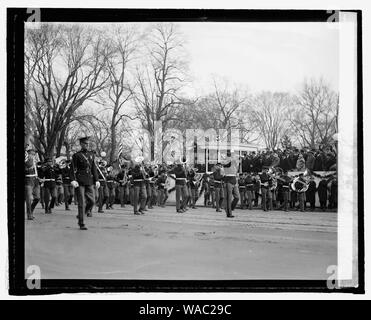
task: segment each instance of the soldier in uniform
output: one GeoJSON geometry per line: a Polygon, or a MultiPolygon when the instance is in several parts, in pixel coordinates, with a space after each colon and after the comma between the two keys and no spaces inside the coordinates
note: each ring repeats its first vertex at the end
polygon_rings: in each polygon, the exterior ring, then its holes
{"type": "Polygon", "coordinates": [[[316,184],[313,176],[311,176],[310,179],[307,191],[306,192],[306,202],[307,200],[310,204],[310,210],[313,211],[315,210],[315,202],[316,184]]]}
{"type": "Polygon", "coordinates": [[[76,188],[78,188],[78,224],[81,230],[88,230],[84,223],[84,216],[86,212],[90,212],[94,204],[94,186],[99,189],[100,185],[98,179],[98,175],[95,160],[94,154],[88,150],[89,146],[89,137],[84,137],[79,139],[81,147],[81,150],[74,154],[72,158],[72,163],[71,184],[76,188]]]}
{"type": "Polygon", "coordinates": [[[125,165],[122,165],[121,168],[120,172],[118,174],[117,173],[116,180],[119,184],[119,194],[120,204],[122,208],[124,208],[126,204],[127,200],[127,192],[126,194],[127,186],[127,173],[125,165]]]}
{"type": "Polygon", "coordinates": [[[57,175],[55,171],[55,167],[53,166],[53,162],[52,158],[49,157],[45,159],[45,164],[41,172],[41,177],[44,184],[44,196],[45,210],[45,214],[51,214],[57,199],[56,180],[57,175]]]}
{"type": "Polygon", "coordinates": [[[282,187],[283,205],[284,211],[287,212],[289,207],[290,193],[290,189],[291,179],[288,175],[288,171],[285,169],[283,172],[282,178],[281,176],[280,179],[282,183],[282,187]]]}
{"type": "Polygon", "coordinates": [[[131,172],[133,184],[133,200],[134,214],[137,215],[144,214],[146,210],[145,207],[146,206],[147,194],[145,179],[146,172],[145,171],[142,165],[138,163],[137,162],[131,172]],[[140,204],[139,211],[138,208],[138,204],[140,204]]]}
{"type": "Polygon", "coordinates": [[[248,209],[251,210],[252,210],[252,204],[254,188],[253,178],[250,172],[248,172],[245,178],[246,193],[248,209]]]}
{"type": "Polygon", "coordinates": [[[179,213],[183,213],[187,211],[187,207],[188,195],[186,182],[187,178],[187,173],[183,165],[180,160],[178,160],[175,167],[171,170],[168,172],[171,174],[175,174],[176,178],[175,186],[176,194],[176,212],[179,213]]]}
{"type": "Polygon", "coordinates": [[[98,189],[98,213],[104,213],[103,208],[104,204],[108,205],[107,204],[109,193],[106,181],[107,172],[106,169],[106,164],[105,160],[99,162],[98,167],[99,165],[99,170],[97,170],[98,176],[98,180],[100,184],[99,188],[98,189]]]}
{"type": "Polygon", "coordinates": [[[25,165],[25,196],[27,216],[27,220],[34,220],[33,211],[40,199],[40,187],[38,179],[38,173],[36,165],[35,150],[31,149],[26,150],[25,165]]]}
{"type": "Polygon", "coordinates": [[[161,171],[161,173],[159,173],[159,176],[157,180],[158,190],[158,205],[161,207],[165,207],[166,196],[165,191],[165,186],[167,178],[167,175],[165,171],[161,171]]]}
{"type": "Polygon", "coordinates": [[[218,164],[216,165],[213,173],[215,190],[215,196],[216,208],[216,212],[222,212],[221,207],[222,209],[222,205],[224,198],[224,192],[223,188],[222,179],[223,178],[221,172],[221,165],[220,163],[216,163],[218,164]]]}
{"type": "Polygon", "coordinates": [[[262,169],[262,173],[260,176],[261,185],[262,203],[262,207],[263,211],[268,211],[273,208],[272,197],[270,187],[272,180],[271,176],[267,173],[268,168],[269,167],[265,166],[262,169]],[[267,199],[269,202],[269,206],[267,209],[267,199]]]}
{"type": "Polygon", "coordinates": [[[327,199],[328,195],[327,190],[327,186],[328,182],[327,181],[323,176],[317,188],[320,204],[320,206],[321,210],[326,211],[327,205],[327,199]]]}
{"type": "Polygon", "coordinates": [[[71,186],[71,182],[70,171],[71,173],[70,161],[66,161],[66,167],[60,169],[60,172],[62,177],[63,187],[65,210],[68,211],[70,210],[69,206],[72,202],[74,191],[73,187],[71,186]]]}
{"type": "Polygon", "coordinates": [[[115,201],[115,178],[113,173],[112,166],[109,166],[107,169],[106,183],[108,191],[108,198],[106,204],[106,209],[108,210],[113,209],[113,205],[115,201]]]}
{"type": "Polygon", "coordinates": [[[240,197],[240,209],[245,209],[246,198],[245,197],[246,191],[245,178],[245,174],[240,172],[238,180],[238,185],[240,197]]]}
{"type": "Polygon", "coordinates": [[[222,172],[224,185],[225,205],[226,216],[229,218],[233,218],[235,216],[231,213],[235,208],[239,200],[239,197],[237,183],[237,175],[239,164],[237,159],[231,155],[231,151],[227,150],[227,159],[223,163],[223,168],[222,172]]]}
{"type": "Polygon", "coordinates": [[[256,173],[258,172],[254,172],[253,185],[253,189],[254,203],[254,207],[258,207],[259,202],[260,188],[260,176],[256,173]]]}
{"type": "Polygon", "coordinates": [[[196,173],[194,168],[191,168],[188,172],[188,182],[189,202],[191,208],[194,209],[196,208],[195,204],[197,200],[196,198],[197,196],[196,176],[196,173]]]}

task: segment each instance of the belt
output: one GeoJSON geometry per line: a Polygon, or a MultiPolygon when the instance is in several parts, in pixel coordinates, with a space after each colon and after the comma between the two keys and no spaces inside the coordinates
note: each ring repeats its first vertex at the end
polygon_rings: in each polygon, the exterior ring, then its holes
{"type": "Polygon", "coordinates": [[[239,188],[245,188],[245,186],[239,186],[239,188]]]}
{"type": "Polygon", "coordinates": [[[214,180],[214,183],[222,183],[222,181],[216,180],[214,180]]]}
{"type": "Polygon", "coordinates": [[[24,175],[27,177],[37,177],[37,175],[35,174],[32,174],[28,175],[24,175]]]}
{"type": "Polygon", "coordinates": [[[248,184],[245,186],[253,186],[253,184],[248,184]]]}
{"type": "Polygon", "coordinates": [[[114,180],[107,180],[107,182],[114,182],[114,180]]]}
{"type": "Polygon", "coordinates": [[[236,177],[236,175],[234,174],[226,174],[225,177],[236,177]]]}
{"type": "Polygon", "coordinates": [[[141,179],[135,179],[132,181],[137,182],[141,182],[145,180],[141,179]]]}
{"type": "Polygon", "coordinates": [[[46,182],[47,181],[55,181],[55,179],[42,179],[46,182]]]}
{"type": "Polygon", "coordinates": [[[99,179],[99,181],[106,181],[103,179],[99,179]]]}
{"type": "Polygon", "coordinates": [[[186,180],[186,178],[176,178],[176,180],[186,180]]]}
{"type": "Polygon", "coordinates": [[[289,186],[281,186],[284,188],[289,188],[289,186]]]}

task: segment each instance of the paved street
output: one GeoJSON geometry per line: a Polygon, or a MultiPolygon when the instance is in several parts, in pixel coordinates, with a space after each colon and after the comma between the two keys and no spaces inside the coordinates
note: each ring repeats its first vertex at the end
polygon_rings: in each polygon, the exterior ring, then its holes
{"type": "Polygon", "coordinates": [[[224,213],[217,213],[214,209],[201,207],[182,214],[176,213],[174,206],[149,210],[146,215],[135,216],[130,205],[123,209],[116,205],[114,210],[106,210],[105,214],[93,212],[93,217],[86,219],[87,231],[79,231],[77,224],[77,207],[72,204],[72,211],[66,212],[63,205],[54,209],[53,214],[46,216],[40,206],[35,209],[35,221],[26,221],[26,265],[39,265],[42,279],[195,279],[327,279],[326,269],[330,265],[337,264],[337,214],[333,212],[288,212],[276,211],[264,212],[260,210],[235,210],[235,219],[227,219],[224,213]]]}

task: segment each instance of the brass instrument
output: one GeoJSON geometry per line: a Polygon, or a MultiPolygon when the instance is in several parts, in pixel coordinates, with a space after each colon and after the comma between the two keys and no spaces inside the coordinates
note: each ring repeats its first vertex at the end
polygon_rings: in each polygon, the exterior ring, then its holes
{"type": "Polygon", "coordinates": [[[59,169],[63,169],[67,167],[67,163],[66,160],[62,159],[58,164],[59,169]]]}
{"type": "Polygon", "coordinates": [[[309,184],[308,182],[304,182],[299,180],[300,177],[298,176],[296,177],[295,177],[291,185],[292,189],[297,192],[306,192],[309,186],[309,184]],[[297,183],[301,184],[303,187],[299,189],[298,190],[297,183]]]}

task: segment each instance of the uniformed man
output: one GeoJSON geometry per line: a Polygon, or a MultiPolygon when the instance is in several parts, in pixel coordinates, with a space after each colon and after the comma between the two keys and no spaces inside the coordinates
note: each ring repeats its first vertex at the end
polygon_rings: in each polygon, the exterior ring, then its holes
{"type": "Polygon", "coordinates": [[[190,168],[190,169],[188,172],[188,177],[187,175],[188,183],[189,202],[190,207],[193,209],[197,208],[196,207],[195,205],[196,201],[196,194],[197,190],[196,183],[196,172],[194,168],[190,168]]]}
{"type": "Polygon", "coordinates": [[[98,175],[96,166],[95,161],[94,154],[89,151],[89,141],[90,137],[83,137],[79,139],[81,148],[81,150],[74,154],[72,158],[72,172],[71,177],[72,181],[71,184],[76,188],[78,188],[78,224],[81,230],[88,230],[84,223],[84,218],[85,212],[91,212],[95,200],[94,197],[94,184],[99,190],[100,184],[98,180],[98,175]]]}
{"type": "Polygon", "coordinates": [[[98,180],[100,184],[99,188],[98,189],[98,213],[104,213],[103,208],[104,204],[107,204],[109,193],[106,181],[107,172],[106,168],[106,164],[107,164],[105,160],[101,160],[98,165],[99,169],[98,171],[97,169],[98,176],[98,180]]]}
{"type": "Polygon", "coordinates": [[[127,174],[127,170],[125,165],[122,165],[121,168],[120,172],[117,174],[116,179],[119,185],[119,198],[121,207],[124,208],[126,204],[127,200],[127,185],[128,181],[127,174]]]}
{"type": "Polygon", "coordinates": [[[66,163],[66,167],[65,167],[60,170],[62,177],[63,187],[65,210],[69,211],[70,210],[69,206],[72,202],[72,199],[74,194],[74,190],[72,186],[71,185],[71,179],[70,175],[71,173],[71,169],[70,165],[71,161],[67,160],[66,163]]]}
{"type": "Polygon", "coordinates": [[[135,161],[134,166],[131,171],[132,178],[133,184],[133,202],[134,214],[136,215],[145,214],[146,209],[145,209],[147,197],[147,193],[145,181],[145,177],[146,173],[142,164],[138,162],[140,161],[135,161]],[[138,205],[140,205],[140,206],[138,211],[138,205]]]}
{"type": "Polygon", "coordinates": [[[224,193],[222,181],[223,176],[222,175],[221,171],[222,166],[221,163],[217,163],[214,169],[213,173],[215,190],[215,192],[216,212],[222,212],[222,210],[221,210],[224,198],[224,193]]]}
{"type": "Polygon", "coordinates": [[[108,198],[106,204],[106,209],[109,210],[113,209],[113,205],[115,201],[115,177],[113,173],[113,168],[112,166],[108,166],[107,170],[106,183],[108,190],[108,198]]]}
{"type": "Polygon", "coordinates": [[[290,195],[290,187],[291,181],[292,179],[288,176],[288,172],[286,169],[283,171],[283,175],[280,178],[281,183],[282,181],[282,187],[283,203],[283,207],[285,212],[287,212],[289,207],[290,195]]]}
{"type": "Polygon", "coordinates": [[[44,196],[45,210],[45,214],[51,214],[57,199],[56,180],[57,175],[55,171],[55,167],[53,165],[53,160],[50,156],[45,159],[45,164],[41,172],[41,178],[43,182],[44,186],[44,196]]]}
{"type": "Polygon", "coordinates": [[[227,151],[227,159],[223,163],[223,168],[222,172],[224,185],[225,207],[226,215],[229,218],[233,218],[232,212],[235,208],[239,200],[239,197],[237,183],[237,176],[239,165],[238,158],[232,156],[230,151],[227,151]]]}
{"type": "Polygon", "coordinates": [[[263,211],[268,211],[273,207],[271,191],[270,192],[270,187],[272,179],[270,175],[268,173],[268,168],[269,167],[265,166],[262,168],[262,172],[260,175],[261,190],[262,198],[262,207],[263,211]],[[269,206],[267,209],[267,199],[269,202],[269,206]]]}
{"type": "Polygon", "coordinates": [[[175,184],[176,198],[176,212],[179,213],[183,213],[187,211],[187,207],[188,195],[186,182],[187,178],[187,173],[181,161],[177,159],[176,165],[173,169],[169,171],[169,174],[175,174],[176,180],[175,184]]]}
{"type": "Polygon", "coordinates": [[[310,210],[313,211],[315,210],[315,198],[316,188],[316,183],[313,176],[311,176],[310,179],[307,191],[306,192],[306,202],[307,200],[310,204],[310,210]]]}
{"type": "Polygon", "coordinates": [[[249,171],[246,175],[245,179],[246,193],[247,202],[247,206],[249,210],[252,210],[252,206],[254,187],[254,183],[253,178],[250,172],[249,171]]]}
{"type": "Polygon", "coordinates": [[[33,211],[40,199],[40,187],[38,177],[38,173],[36,163],[36,153],[34,149],[30,148],[26,151],[25,164],[25,199],[26,203],[27,219],[30,220],[34,220],[33,211]]]}
{"type": "Polygon", "coordinates": [[[245,179],[246,175],[244,173],[240,173],[239,176],[238,181],[238,185],[240,197],[240,209],[245,209],[245,205],[246,197],[245,199],[246,190],[245,179]]]}
{"type": "Polygon", "coordinates": [[[158,205],[161,207],[165,207],[166,196],[165,191],[166,190],[165,188],[167,177],[166,171],[161,171],[161,173],[159,173],[159,176],[156,183],[157,183],[158,189],[158,205]]]}

